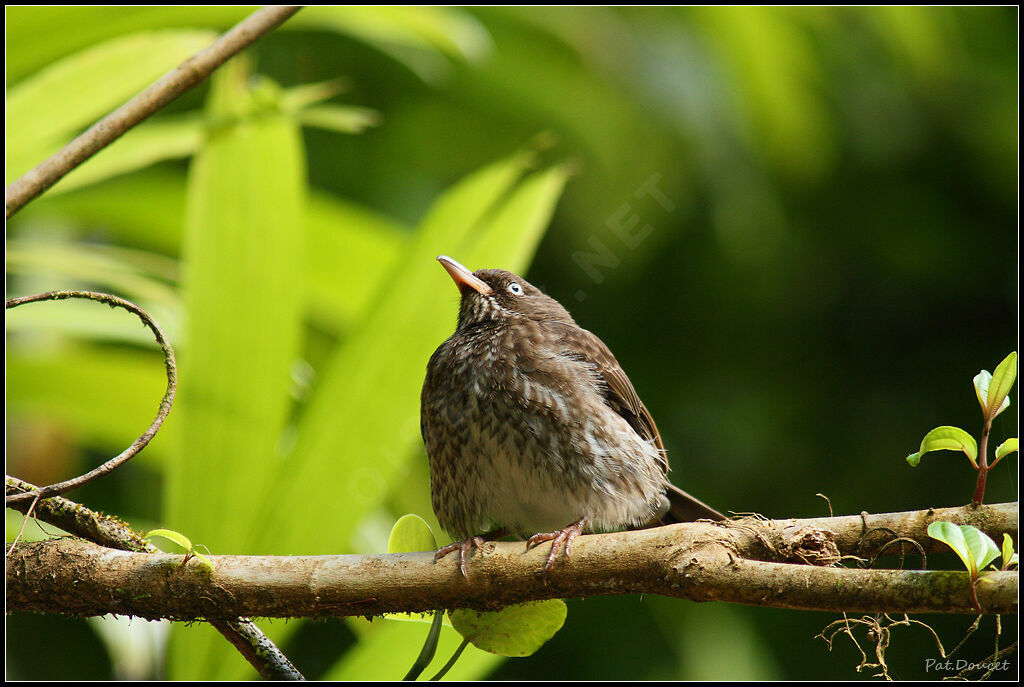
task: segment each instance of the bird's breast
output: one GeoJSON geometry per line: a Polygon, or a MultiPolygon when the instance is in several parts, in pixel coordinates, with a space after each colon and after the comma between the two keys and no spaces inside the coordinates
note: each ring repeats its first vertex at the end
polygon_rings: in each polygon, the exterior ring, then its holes
{"type": "Polygon", "coordinates": [[[498,331],[486,336],[453,336],[436,352],[429,365],[423,396],[423,432],[430,460],[435,505],[453,511],[452,502],[462,504],[447,518],[461,534],[480,530],[485,521],[536,532],[545,527],[559,528],[586,515],[603,525],[614,526],[647,518],[665,486],[654,446],[640,438],[627,422],[605,403],[593,368],[582,360],[561,354],[530,330],[515,334],[498,331]]]}

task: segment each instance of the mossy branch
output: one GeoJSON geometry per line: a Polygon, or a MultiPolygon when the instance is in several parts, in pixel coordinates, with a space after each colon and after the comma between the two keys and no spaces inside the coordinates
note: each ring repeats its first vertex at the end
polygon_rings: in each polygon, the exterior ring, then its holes
{"type": "MultiPolygon", "coordinates": [[[[306,556],[212,556],[215,572],[193,562],[182,567],[182,556],[116,551],[71,538],[17,545],[7,560],[7,609],[29,610],[85,616],[111,613],[180,620],[227,618],[242,616],[289,617],[349,616],[463,607],[487,610],[531,600],[636,593],[651,593],[699,601],[713,600],[790,609],[867,613],[975,613],[966,571],[888,570],[835,567],[836,553],[853,555],[878,520],[896,536],[928,541],[919,530],[932,520],[968,521],[994,537],[1017,533],[1017,503],[872,516],[776,521],[750,518],[724,523],[690,523],[636,531],[578,537],[570,561],[563,561],[547,576],[539,574],[548,551],[543,545],[527,552],[522,542],[488,544],[483,554],[474,553],[469,562],[469,581],[461,577],[452,556],[435,563],[432,553],[306,556]],[[811,565],[803,561],[816,559],[829,565],[811,565]]],[[[985,614],[1017,612],[1017,572],[989,572],[978,586],[978,599],[985,614]]]]}

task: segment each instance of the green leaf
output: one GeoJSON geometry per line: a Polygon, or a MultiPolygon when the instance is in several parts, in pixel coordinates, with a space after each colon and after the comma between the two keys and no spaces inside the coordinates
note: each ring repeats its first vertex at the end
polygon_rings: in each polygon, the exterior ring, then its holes
{"type": "MultiPolygon", "coordinates": [[[[181,356],[179,397],[176,406],[182,432],[181,458],[169,469],[168,516],[209,540],[232,533],[224,544],[241,554],[252,517],[247,500],[264,491],[279,460],[276,448],[291,412],[291,370],[298,357],[304,305],[303,290],[295,285],[296,275],[301,274],[305,247],[303,224],[305,173],[303,149],[297,125],[288,116],[265,112],[214,131],[194,160],[189,178],[184,256],[185,354],[181,356]],[[224,485],[231,485],[230,498],[223,493],[224,485]]],[[[220,102],[244,108],[249,95],[244,63],[235,60],[216,72],[210,90],[211,117],[220,116],[220,102]]]]}
{"type": "Polygon", "coordinates": [[[983,412],[983,415],[988,416],[987,400],[992,377],[991,373],[983,369],[973,378],[973,382],[979,404],[983,412]]]}
{"type": "Polygon", "coordinates": [[[491,39],[486,29],[469,13],[455,8],[421,6],[417,7],[351,6],[310,6],[295,16],[295,22],[285,24],[294,28],[313,27],[338,31],[375,45],[383,50],[398,46],[423,50],[438,50],[455,59],[468,60],[479,58],[491,48],[491,39]]]}
{"type": "Polygon", "coordinates": [[[8,228],[14,234],[28,236],[34,233],[35,227],[52,223],[55,219],[76,233],[76,238],[88,237],[95,225],[103,225],[106,238],[113,242],[175,256],[180,254],[186,194],[186,176],[183,170],[172,169],[168,166],[158,166],[57,195],[45,194],[28,205],[14,217],[8,228]]]}
{"type": "Polygon", "coordinates": [[[916,467],[925,453],[938,450],[961,450],[977,470],[977,445],[973,437],[961,429],[950,426],[943,426],[934,429],[927,434],[922,441],[918,452],[908,455],[906,460],[912,467],[916,467]]]}
{"type": "Polygon", "coordinates": [[[1010,405],[1008,395],[1014,384],[1017,372],[1017,353],[1014,351],[1009,354],[996,368],[992,375],[991,382],[989,386],[986,407],[990,413],[989,417],[993,418],[1010,405]]]}
{"type": "Polygon", "coordinates": [[[948,522],[941,521],[931,523],[927,529],[929,536],[949,545],[960,558],[973,578],[993,560],[1000,555],[1000,551],[991,538],[976,528],[966,525],[958,525],[948,522]]]}
{"type": "MultiPolygon", "coordinates": [[[[326,363],[298,425],[295,447],[284,461],[271,500],[290,499],[286,492],[295,489],[295,506],[286,514],[265,512],[266,526],[248,527],[255,541],[250,546],[265,552],[311,553],[350,550],[353,529],[405,472],[411,449],[419,440],[419,396],[427,358],[452,331],[458,294],[434,259],[441,253],[469,253],[473,244],[487,247],[494,261],[488,264],[518,270],[525,266],[543,232],[558,193],[551,193],[550,184],[539,184],[549,192],[539,194],[537,181],[512,190],[531,156],[519,154],[478,171],[447,192],[435,203],[385,280],[373,304],[326,363]],[[299,492],[309,492],[305,485],[330,485],[334,496],[328,499],[300,498],[299,492]],[[328,536],[300,524],[321,519],[332,523],[328,536]],[[518,223],[502,211],[506,208],[518,209],[518,223]]],[[[544,180],[559,174],[550,170],[533,175],[544,180]]]]}
{"type": "MultiPolygon", "coordinates": [[[[162,356],[158,349],[146,350],[136,347],[87,345],[69,340],[57,348],[58,355],[39,355],[40,337],[26,334],[9,339],[7,353],[7,398],[9,423],[38,416],[65,425],[81,443],[110,456],[118,454],[152,421],[155,407],[166,386],[162,356]]],[[[160,471],[167,465],[173,430],[168,427],[176,419],[173,411],[164,427],[131,463],[146,464],[147,470],[160,471]]],[[[33,306],[26,306],[8,312],[7,322],[9,330],[33,306]]],[[[115,314],[109,308],[101,308],[99,312],[115,314]]],[[[38,305],[38,310],[49,310],[48,305],[38,305]]],[[[65,314],[63,304],[58,315],[65,314]]]]}
{"type": "Polygon", "coordinates": [[[1014,550],[1013,541],[1009,534],[1004,533],[1001,554],[1002,562],[1003,560],[1002,569],[1004,570],[1008,569],[1011,565],[1018,565],[1018,555],[1014,550]]]}
{"type": "Polygon", "coordinates": [[[166,30],[131,34],[96,45],[63,59],[8,90],[6,130],[8,183],[41,162],[81,130],[116,108],[188,57],[209,45],[217,35],[211,31],[166,30]]]}
{"type": "MultiPolygon", "coordinates": [[[[180,301],[175,289],[166,283],[168,278],[176,279],[178,262],[165,256],[93,242],[50,240],[46,241],[11,239],[7,242],[7,272],[30,276],[43,274],[62,283],[86,282],[99,289],[126,297],[149,311],[166,332],[171,323],[166,320],[167,310],[179,308],[180,301]],[[155,305],[161,312],[153,312],[149,309],[155,305]]],[[[36,307],[32,312],[39,312],[50,309],[36,307]]],[[[152,335],[141,337],[152,340],[152,335]]],[[[139,329],[133,326],[132,332],[139,329]]]]}
{"type": "Polygon", "coordinates": [[[215,570],[215,566],[211,560],[204,555],[197,552],[193,550],[192,556],[207,566],[211,570],[215,570]]]}
{"type": "Polygon", "coordinates": [[[529,265],[537,245],[549,222],[559,198],[570,175],[568,165],[557,165],[548,169],[535,173],[524,180],[505,204],[499,207],[489,222],[467,247],[458,251],[467,260],[462,264],[471,265],[473,270],[489,267],[499,267],[520,273],[529,265]]]}
{"type": "MultiPolygon", "coordinates": [[[[997,409],[991,411],[992,405],[1000,394],[1000,382],[998,382],[993,386],[993,374],[983,369],[974,379],[976,395],[982,408],[984,416],[990,420],[1007,408],[1010,404],[1009,398],[1004,393],[997,409]]],[[[1000,381],[1005,383],[1008,374],[1010,374],[1009,384],[1005,386],[1007,394],[1012,387],[1016,372],[1016,353],[1012,353],[996,368],[996,373],[1000,375],[1000,381]],[[1007,363],[1013,356],[1013,365],[1008,367],[1007,363]]]]}
{"type": "Polygon", "coordinates": [[[354,134],[360,133],[369,127],[378,125],[381,119],[379,113],[371,109],[359,107],[330,104],[322,104],[303,109],[297,113],[298,120],[304,125],[333,131],[341,133],[354,134]]]}
{"type": "MultiPolygon", "coordinates": [[[[358,321],[388,278],[407,248],[413,233],[412,227],[365,206],[312,188],[306,203],[305,228],[309,245],[299,277],[305,281],[309,308],[317,326],[333,332],[340,332],[354,321],[358,321]]],[[[30,225],[37,222],[53,222],[53,217],[87,226],[102,225],[106,234],[121,242],[143,246],[162,253],[177,254],[180,250],[185,192],[185,176],[168,172],[166,168],[156,167],[59,195],[48,193],[22,210],[11,224],[26,229],[16,234],[31,234],[30,225]]],[[[83,241],[70,244],[69,252],[88,244],[83,241]]],[[[157,318],[166,331],[172,322],[157,318]]],[[[133,256],[131,262],[139,265],[140,256],[133,256]]],[[[173,282],[179,281],[175,270],[173,282]]]]}
{"type": "Polygon", "coordinates": [[[211,570],[215,570],[215,566],[211,560],[204,555],[196,551],[194,546],[190,540],[184,535],[176,531],[165,529],[155,529],[144,535],[144,539],[150,539],[151,537],[158,536],[168,539],[177,544],[185,550],[186,561],[190,558],[195,558],[211,570]]]}
{"type": "Polygon", "coordinates": [[[813,176],[824,171],[836,154],[834,123],[828,113],[826,103],[811,85],[824,77],[823,66],[816,61],[814,44],[807,34],[774,7],[715,6],[691,8],[694,29],[708,36],[710,49],[726,64],[737,83],[736,96],[745,100],[745,110],[749,112],[756,137],[753,142],[766,148],[765,154],[775,163],[791,173],[813,176]]]}
{"type": "MultiPolygon", "coordinates": [[[[248,538],[241,550],[291,554],[353,551],[353,533],[369,514],[378,511],[382,497],[407,475],[407,463],[415,454],[410,450],[419,440],[419,397],[426,361],[433,350],[452,332],[458,295],[434,257],[483,240],[500,242],[509,257],[527,261],[547,224],[528,221],[500,227],[507,234],[493,237],[491,218],[519,195],[516,187],[533,155],[518,154],[475,173],[440,197],[382,281],[363,317],[350,325],[337,349],[318,369],[318,378],[300,414],[281,454],[268,461],[261,446],[259,462],[249,458],[248,472],[257,471],[256,465],[270,466],[263,489],[251,498],[267,507],[236,509],[249,520],[243,525],[217,527],[223,533],[244,533],[248,538]],[[284,499],[294,504],[284,511],[269,506],[284,499]],[[309,527],[310,523],[330,523],[323,527],[309,527]]],[[[207,651],[184,643],[180,655],[188,658],[189,674],[237,676],[237,665],[207,651]]],[[[197,447],[191,472],[202,474],[211,468],[204,457],[220,452],[197,447]]],[[[207,633],[210,647],[225,644],[213,633],[207,633]]],[[[277,325],[256,328],[263,335],[273,332],[277,325]]],[[[500,262],[517,271],[526,263],[500,262]]],[[[215,481],[234,485],[234,480],[223,475],[215,481]]],[[[283,222],[283,228],[292,230],[296,222],[283,222]]],[[[422,629],[420,623],[395,623],[422,629]]],[[[403,488],[428,489],[426,483],[403,488]]],[[[247,474],[237,481],[247,482],[255,478],[247,474]]],[[[217,474],[224,472],[218,455],[217,474]]],[[[257,422],[246,427],[264,430],[257,422]]],[[[236,282],[251,287],[247,278],[236,282]]],[[[547,215],[533,213],[538,221],[547,215]]],[[[210,313],[212,327],[218,318],[210,313]]]]}
{"type": "Polygon", "coordinates": [[[973,527],[964,525],[960,526],[963,532],[969,551],[978,571],[982,571],[994,560],[1000,556],[1000,549],[988,535],[973,527]]]}
{"type": "MultiPolygon", "coordinates": [[[[141,272],[128,255],[122,255],[106,246],[75,243],[67,245],[57,242],[10,241],[8,245],[8,273],[57,283],[74,285],[84,283],[107,292],[120,294],[142,307],[159,323],[172,342],[179,332],[180,310],[177,293],[165,283],[141,272]]],[[[107,342],[126,342],[157,350],[152,333],[140,326],[137,317],[123,317],[124,311],[96,308],[92,302],[74,300],[55,304],[23,307],[15,317],[9,317],[7,332],[17,331],[30,336],[50,335],[51,340],[66,340],[77,337],[107,342]]],[[[137,251],[136,257],[144,259],[137,251]]]]}
{"type": "Polygon", "coordinates": [[[288,112],[296,113],[310,106],[321,103],[345,91],[346,81],[340,77],[326,81],[303,84],[283,90],[280,96],[281,108],[288,112]]]}
{"type": "Polygon", "coordinates": [[[470,14],[457,8],[417,6],[404,7],[366,6],[330,6],[321,5],[307,7],[283,25],[282,29],[315,29],[336,31],[371,45],[405,66],[425,82],[437,82],[451,72],[450,60],[468,61],[477,59],[488,53],[492,46],[492,40],[486,29],[470,14]]]}
{"type": "MultiPolygon", "coordinates": [[[[234,59],[216,71],[211,82],[207,105],[209,119],[223,123],[210,131],[189,169],[183,256],[184,350],[179,359],[179,391],[174,410],[179,432],[178,453],[166,469],[166,517],[196,536],[236,553],[266,553],[266,549],[248,549],[260,512],[282,519],[282,512],[263,501],[277,475],[294,405],[292,371],[300,357],[305,308],[303,278],[306,244],[304,216],[306,169],[300,128],[291,116],[264,102],[276,91],[261,84],[258,98],[252,92],[244,60],[234,59]]],[[[193,632],[177,626],[171,631],[175,648],[169,669],[174,678],[226,678],[245,664],[227,660],[232,650],[213,633],[193,632]]],[[[308,489],[302,498],[313,505],[338,495],[323,491],[311,496],[308,489]]],[[[314,513],[306,523],[322,522],[314,513]]]]}
{"type": "Polygon", "coordinates": [[[190,539],[183,534],[169,529],[155,529],[148,532],[144,535],[144,539],[149,539],[158,536],[170,540],[185,550],[186,553],[191,553],[193,549],[193,545],[190,539]]]}
{"type": "Polygon", "coordinates": [[[995,454],[995,460],[997,461],[1005,456],[1018,451],[1018,438],[1009,438],[997,447],[995,454]]]}
{"type": "Polygon", "coordinates": [[[164,30],[170,28],[194,29],[198,27],[210,27],[225,30],[244,18],[253,11],[252,7],[203,5],[183,6],[83,6],[8,6],[6,13],[7,61],[8,83],[15,83],[29,74],[73,53],[106,40],[141,31],[164,30]]]}
{"type": "Polygon", "coordinates": [[[475,646],[485,651],[504,656],[529,656],[543,646],[563,626],[568,609],[562,600],[555,599],[510,606],[496,612],[480,612],[463,609],[449,611],[453,626],[475,646]]]}
{"type": "Polygon", "coordinates": [[[959,556],[968,572],[971,572],[972,576],[976,573],[963,533],[960,527],[952,523],[943,521],[938,521],[930,524],[927,530],[929,536],[945,543],[959,556]]]}
{"type": "Polygon", "coordinates": [[[325,193],[312,193],[307,206],[306,220],[310,246],[304,271],[313,315],[322,323],[336,329],[360,320],[408,247],[412,232],[411,228],[360,205],[325,193]]]}
{"type": "Polygon", "coordinates": [[[56,184],[49,193],[60,193],[99,182],[111,177],[142,169],[161,161],[187,158],[194,154],[203,140],[204,126],[202,118],[194,116],[165,117],[144,123],[132,129],[112,144],[95,155],[56,184]]]}
{"type": "Polygon", "coordinates": [[[427,522],[419,516],[414,514],[406,514],[397,520],[390,533],[388,544],[388,553],[432,551],[437,550],[436,540],[427,522]]]}
{"type": "Polygon", "coordinates": [[[188,552],[192,550],[192,543],[190,539],[179,532],[167,529],[155,529],[148,532],[144,535],[144,539],[148,539],[152,537],[159,536],[168,539],[177,544],[188,552]]]}

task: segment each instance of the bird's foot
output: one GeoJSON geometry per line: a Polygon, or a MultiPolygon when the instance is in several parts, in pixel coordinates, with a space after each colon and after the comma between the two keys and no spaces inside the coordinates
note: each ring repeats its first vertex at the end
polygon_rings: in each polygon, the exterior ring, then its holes
{"type": "Polygon", "coordinates": [[[435,554],[434,558],[435,562],[452,552],[458,550],[459,552],[459,568],[464,578],[468,580],[468,576],[466,564],[467,555],[474,548],[483,550],[483,545],[488,541],[496,540],[506,536],[509,534],[505,527],[500,527],[480,535],[474,536],[458,542],[454,542],[439,549],[435,554]]]}
{"type": "Polygon", "coordinates": [[[545,575],[551,571],[557,558],[559,549],[564,545],[564,552],[567,559],[571,557],[571,544],[576,537],[581,534],[586,523],[586,518],[582,518],[560,530],[551,532],[534,534],[527,542],[527,550],[539,543],[546,541],[552,541],[552,547],[544,567],[545,575]]]}
{"type": "Polygon", "coordinates": [[[457,550],[459,553],[459,568],[464,578],[468,580],[468,574],[466,564],[467,555],[474,548],[482,548],[486,541],[484,536],[479,535],[460,541],[454,542],[439,549],[435,554],[434,558],[435,562],[452,552],[457,550]]]}

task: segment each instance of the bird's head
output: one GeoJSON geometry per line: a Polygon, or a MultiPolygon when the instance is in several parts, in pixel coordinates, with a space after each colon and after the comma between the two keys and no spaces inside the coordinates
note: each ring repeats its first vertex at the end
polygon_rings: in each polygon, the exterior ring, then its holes
{"type": "Polygon", "coordinates": [[[463,328],[482,322],[510,318],[526,318],[538,321],[557,321],[573,323],[571,316],[558,302],[512,272],[498,269],[482,269],[472,272],[452,258],[442,255],[437,258],[458,286],[461,296],[458,327],[463,328]]]}

